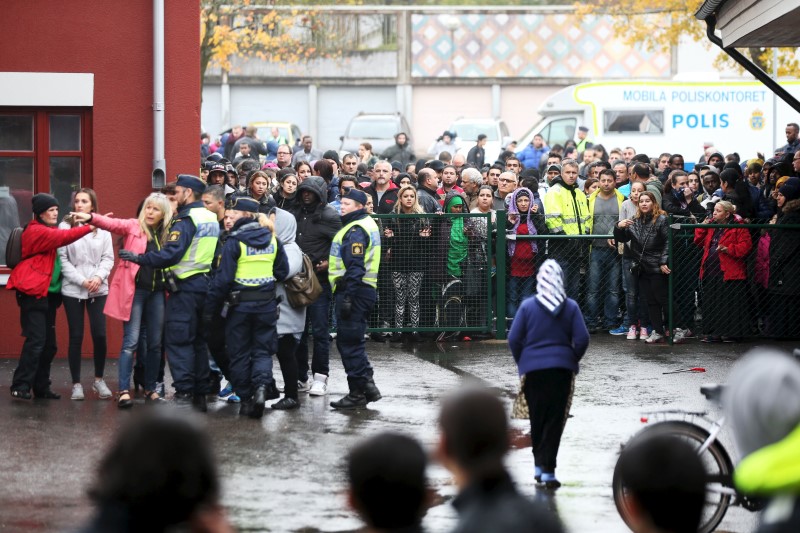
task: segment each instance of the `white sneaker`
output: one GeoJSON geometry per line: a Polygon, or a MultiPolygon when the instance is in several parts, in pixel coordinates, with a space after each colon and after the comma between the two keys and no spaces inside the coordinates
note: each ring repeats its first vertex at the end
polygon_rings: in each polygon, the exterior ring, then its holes
{"type": "Polygon", "coordinates": [[[635,325],[631,325],[628,331],[626,338],[628,340],[636,340],[638,337],[638,333],[637,328],[635,325]]]}
{"type": "Polygon", "coordinates": [[[311,396],[323,396],[327,394],[327,386],[328,376],[321,374],[316,374],[315,372],[313,382],[308,393],[311,396]]]}
{"type": "Polygon", "coordinates": [[[644,341],[648,338],[649,333],[647,328],[643,326],[640,330],[639,336],[639,340],[644,341]]]}
{"type": "Polygon", "coordinates": [[[645,342],[649,344],[659,343],[663,343],[664,341],[664,337],[660,334],[654,330],[650,333],[650,335],[646,338],[645,342]]]}
{"type": "Polygon", "coordinates": [[[687,337],[687,330],[683,330],[679,328],[676,328],[674,333],[673,340],[673,344],[680,344],[685,342],[687,337]]]}
{"type": "Polygon", "coordinates": [[[298,392],[309,392],[312,386],[312,380],[308,380],[304,382],[298,380],[298,392]]]}
{"type": "Polygon", "coordinates": [[[84,400],[85,398],[83,388],[80,383],[73,384],[71,399],[74,400],[84,400]]]}
{"type": "Polygon", "coordinates": [[[112,393],[106,384],[102,379],[98,381],[94,381],[93,386],[94,391],[97,393],[100,399],[108,399],[112,397],[112,393]]]}

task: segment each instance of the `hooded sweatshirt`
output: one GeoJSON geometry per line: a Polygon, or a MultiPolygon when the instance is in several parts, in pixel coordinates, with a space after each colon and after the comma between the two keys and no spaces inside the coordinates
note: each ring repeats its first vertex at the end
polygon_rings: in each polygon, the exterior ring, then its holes
{"type": "Polygon", "coordinates": [[[563,271],[555,260],[547,260],[541,266],[537,275],[537,291],[536,295],[523,301],[514,319],[508,338],[509,346],[518,368],[519,375],[538,370],[557,368],[564,368],[577,373],[579,369],[579,362],[588,348],[589,336],[580,308],[575,301],[567,297],[564,291],[563,271]]]}
{"type": "MultiPolygon", "coordinates": [[[[328,205],[327,198],[327,185],[324,179],[318,176],[310,176],[299,185],[297,192],[298,199],[294,213],[297,224],[297,232],[296,241],[301,250],[310,257],[312,263],[316,264],[320,261],[327,260],[333,238],[342,226],[341,218],[334,208],[328,205]],[[302,202],[303,191],[311,191],[316,197],[314,202],[308,206],[302,202]]],[[[327,283],[327,271],[318,275],[321,282],[327,283]]]]}
{"type": "MultiPolygon", "coordinates": [[[[275,236],[282,245],[287,258],[288,266],[287,280],[303,270],[303,254],[295,240],[297,228],[296,220],[292,214],[284,210],[275,208],[274,212],[276,216],[275,223],[275,236]]],[[[306,312],[306,307],[295,309],[289,303],[284,282],[277,282],[276,287],[276,295],[280,300],[279,304],[280,312],[277,323],[277,329],[278,335],[294,334],[299,335],[304,331],[306,312]]]]}
{"type": "MultiPolygon", "coordinates": [[[[452,276],[459,277],[462,275],[462,270],[461,265],[468,255],[468,239],[464,229],[464,217],[457,217],[450,220],[449,243],[447,251],[447,273],[452,276]]],[[[462,204],[462,213],[468,213],[468,206],[464,196],[451,190],[447,195],[445,199],[444,209],[445,213],[451,213],[454,205],[462,204]]]]}

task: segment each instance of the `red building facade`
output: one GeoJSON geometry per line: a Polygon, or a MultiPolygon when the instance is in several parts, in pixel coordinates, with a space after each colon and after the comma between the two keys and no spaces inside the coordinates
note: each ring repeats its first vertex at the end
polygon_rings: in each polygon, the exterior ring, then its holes
{"type": "MultiPolygon", "coordinates": [[[[37,192],[50,192],[59,198],[63,214],[73,191],[80,187],[91,187],[97,192],[100,211],[120,217],[135,217],[138,203],[153,190],[151,177],[153,156],[153,2],[120,2],[113,0],[93,0],[54,2],[46,0],[9,1],[2,6],[6,25],[0,36],[0,154],[0,257],[10,228],[24,224],[31,218],[30,197],[37,192]]],[[[200,106],[199,2],[195,0],[170,0],[165,2],[165,152],[167,181],[180,173],[198,174],[200,106]]],[[[0,356],[18,356],[22,343],[18,311],[12,291],[0,290],[0,356]]],[[[121,323],[108,320],[109,355],[114,355],[121,343],[121,323]]],[[[59,356],[66,355],[67,335],[65,319],[61,311],[58,325],[59,356]]],[[[0,266],[0,283],[4,289],[9,270],[0,266]]],[[[92,349],[87,327],[84,351],[92,349]]]]}

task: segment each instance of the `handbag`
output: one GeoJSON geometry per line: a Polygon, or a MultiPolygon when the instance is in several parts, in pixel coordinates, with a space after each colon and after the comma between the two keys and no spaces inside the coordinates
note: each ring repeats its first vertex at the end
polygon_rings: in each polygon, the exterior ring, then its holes
{"type": "Polygon", "coordinates": [[[530,416],[529,413],[529,407],[524,393],[524,389],[526,378],[524,374],[520,379],[520,383],[519,390],[512,407],[512,419],[520,419],[529,420],[530,416]]]}
{"type": "Polygon", "coordinates": [[[310,305],[318,299],[322,293],[322,286],[318,279],[312,263],[308,255],[303,254],[303,267],[301,271],[286,281],[284,282],[287,298],[291,307],[296,309],[310,305]]]}

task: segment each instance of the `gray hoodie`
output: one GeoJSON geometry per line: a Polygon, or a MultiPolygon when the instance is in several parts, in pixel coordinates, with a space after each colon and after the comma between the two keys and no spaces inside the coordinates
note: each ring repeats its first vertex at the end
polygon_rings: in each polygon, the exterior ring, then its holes
{"type": "MultiPolygon", "coordinates": [[[[289,264],[289,278],[302,271],[303,261],[303,254],[295,240],[297,225],[295,218],[291,213],[275,207],[275,236],[283,245],[289,264]]],[[[305,324],[306,307],[295,309],[289,304],[284,283],[279,281],[276,285],[276,294],[280,299],[280,314],[277,324],[277,332],[279,336],[290,334],[300,335],[303,331],[305,324]]]]}

